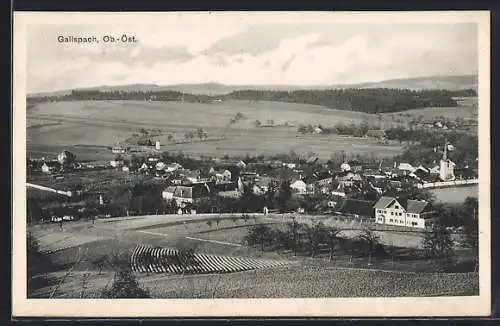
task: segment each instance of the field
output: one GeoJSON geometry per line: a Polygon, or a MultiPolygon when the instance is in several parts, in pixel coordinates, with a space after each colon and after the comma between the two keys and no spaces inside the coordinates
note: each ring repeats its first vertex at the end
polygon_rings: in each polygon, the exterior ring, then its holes
{"type": "MultiPolygon", "coordinates": [[[[107,147],[126,140],[141,128],[160,128],[163,135],[157,138],[162,144],[162,150],[180,151],[197,156],[202,155],[213,155],[276,154],[277,150],[286,153],[292,150],[304,154],[311,151],[327,159],[333,151],[344,150],[354,153],[374,153],[391,156],[401,152],[402,148],[400,143],[379,144],[377,140],[335,136],[298,136],[297,129],[298,124],[308,124],[330,126],[336,123],[357,123],[374,120],[375,116],[358,112],[335,110],[312,105],[272,102],[231,101],[215,104],[197,104],[174,102],[107,101],[65,102],[41,103],[27,111],[27,150],[29,155],[37,157],[54,155],[65,149],[72,151],[81,159],[103,160],[114,157],[107,147]],[[195,138],[190,141],[185,141],[184,134],[202,127],[207,133],[208,138],[205,142],[195,138]],[[255,119],[265,124],[272,119],[275,127],[255,127],[255,119]],[[243,113],[243,118],[232,124],[228,122],[239,112],[243,113]],[[169,134],[173,136],[176,143],[166,141],[169,134]]],[[[387,124],[399,125],[388,118],[387,124]]]]}
{"type": "Polygon", "coordinates": [[[466,186],[460,187],[444,188],[432,189],[429,191],[436,196],[436,200],[440,202],[455,204],[459,204],[463,202],[467,197],[474,197],[478,198],[478,185],[472,186],[466,186]]]}
{"type": "MultiPolygon", "coordinates": [[[[97,220],[94,225],[88,221],[67,222],[60,231],[58,224],[33,225],[29,229],[39,241],[40,248],[49,255],[58,267],[48,277],[52,283],[36,291],[32,296],[45,297],[54,292],[54,298],[95,297],[98,289],[112,282],[113,274],[106,267],[100,274],[91,262],[103,255],[132,250],[139,244],[155,247],[170,248],[193,248],[196,253],[221,256],[219,261],[232,260],[224,257],[236,257],[290,262],[283,267],[258,268],[252,271],[217,274],[182,275],[155,273],[137,273],[138,279],[143,285],[151,289],[152,295],[159,298],[188,298],[277,297],[336,297],[470,295],[477,295],[478,279],[476,273],[432,273],[424,272],[428,267],[429,261],[388,261],[374,262],[373,266],[367,265],[365,258],[356,258],[348,262],[344,253],[338,252],[334,260],[330,262],[321,255],[314,259],[299,255],[295,257],[290,253],[266,250],[262,253],[260,248],[246,246],[240,243],[249,225],[259,223],[276,224],[280,219],[259,216],[246,222],[224,215],[217,226],[214,215],[165,216],[134,217],[97,220]],[[85,292],[82,288],[82,282],[86,282],[85,292]],[[71,272],[65,275],[69,267],[71,272]]],[[[401,252],[408,251],[402,247],[401,252]]]]}

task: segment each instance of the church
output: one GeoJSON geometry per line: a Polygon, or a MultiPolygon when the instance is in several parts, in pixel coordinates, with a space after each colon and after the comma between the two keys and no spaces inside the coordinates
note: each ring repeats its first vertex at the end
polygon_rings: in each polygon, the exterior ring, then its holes
{"type": "Polygon", "coordinates": [[[445,143],[442,159],[440,161],[440,165],[439,176],[442,181],[450,181],[455,180],[454,170],[455,164],[456,163],[452,162],[447,156],[448,146],[448,144],[446,140],[445,143]]]}

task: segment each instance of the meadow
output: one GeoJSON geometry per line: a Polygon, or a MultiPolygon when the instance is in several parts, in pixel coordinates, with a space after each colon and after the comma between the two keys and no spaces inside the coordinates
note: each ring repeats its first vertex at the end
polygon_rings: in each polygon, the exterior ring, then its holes
{"type": "MultiPolygon", "coordinates": [[[[197,275],[174,275],[137,273],[138,280],[145,286],[150,288],[154,297],[162,298],[259,297],[341,297],[455,295],[477,295],[478,279],[475,273],[434,273],[432,265],[440,263],[427,259],[405,258],[414,248],[397,248],[397,260],[386,259],[373,261],[369,266],[365,257],[348,257],[353,254],[337,250],[333,261],[328,261],[326,252],[313,259],[304,252],[295,257],[292,253],[267,249],[262,252],[259,246],[247,246],[241,243],[250,226],[259,223],[274,225],[280,220],[261,216],[244,221],[228,215],[220,217],[208,215],[186,215],[148,216],[104,219],[95,221],[78,221],[65,223],[62,230],[54,223],[29,226],[29,230],[38,240],[41,250],[49,254],[56,267],[47,277],[61,283],[57,290],[56,298],[83,297],[96,297],[98,289],[112,282],[113,274],[107,267],[99,273],[92,262],[105,255],[133,250],[138,244],[155,247],[170,248],[192,248],[197,253],[227,256],[257,258],[272,260],[286,260],[292,262],[289,266],[220,275],[209,274],[197,275]],[[82,292],[82,282],[86,282],[85,293],[82,292]],[[398,287],[385,286],[397,282],[398,287]],[[70,267],[71,274],[65,274],[70,267]]],[[[55,288],[49,286],[38,290],[31,295],[45,297],[55,288]]],[[[467,259],[467,253],[457,252],[457,262],[467,259]]],[[[387,237],[381,237],[382,242],[388,244],[387,237]]]]}
{"type": "MultiPolygon", "coordinates": [[[[39,103],[27,112],[27,150],[30,155],[36,157],[55,155],[64,149],[72,151],[81,159],[104,160],[114,156],[107,147],[126,140],[141,128],[161,128],[162,136],[155,138],[162,143],[162,150],[180,151],[195,156],[207,156],[259,154],[276,154],[277,151],[285,153],[293,151],[300,153],[314,152],[322,157],[328,158],[333,151],[344,150],[354,153],[374,153],[391,156],[401,152],[403,147],[398,143],[380,144],[377,140],[369,139],[343,137],[335,135],[327,136],[319,135],[299,136],[297,129],[298,124],[307,124],[329,126],[339,123],[358,123],[374,120],[376,116],[359,112],[329,109],[320,106],[277,102],[260,102],[231,100],[226,102],[213,104],[199,104],[175,102],[115,101],[83,101],[39,103]],[[194,131],[198,128],[203,128],[209,137],[205,142],[195,138],[187,141],[184,136],[186,132],[194,131]],[[274,127],[255,127],[256,119],[265,125],[272,120],[274,127]],[[244,117],[233,123],[229,121],[240,111],[244,117]],[[167,140],[169,134],[173,136],[173,143],[167,140]]],[[[387,123],[397,125],[393,120],[388,118],[387,123]]]]}
{"type": "Polygon", "coordinates": [[[478,198],[478,185],[474,185],[472,186],[455,187],[449,188],[444,188],[430,189],[430,192],[436,196],[436,200],[440,202],[448,203],[453,204],[462,204],[467,197],[474,197],[478,198]]]}

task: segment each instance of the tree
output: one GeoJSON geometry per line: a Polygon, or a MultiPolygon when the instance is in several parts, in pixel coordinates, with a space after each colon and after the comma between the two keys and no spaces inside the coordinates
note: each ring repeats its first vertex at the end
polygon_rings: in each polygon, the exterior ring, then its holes
{"type": "Polygon", "coordinates": [[[196,131],[197,135],[199,138],[201,140],[205,138],[206,138],[206,133],[203,128],[198,128],[196,131]]]}
{"type": "Polygon", "coordinates": [[[184,134],[184,138],[187,140],[191,141],[194,137],[194,136],[193,132],[187,132],[184,134]]]}
{"type": "Polygon", "coordinates": [[[438,220],[428,229],[426,230],[425,235],[423,240],[423,246],[426,250],[426,254],[430,257],[443,258],[450,259],[453,253],[453,243],[450,232],[442,222],[438,220]]]}
{"type": "Polygon", "coordinates": [[[54,264],[49,257],[40,251],[38,242],[34,236],[29,232],[26,239],[27,243],[27,291],[29,296],[36,290],[44,287],[50,284],[50,280],[45,273],[53,271],[54,264]]]}
{"type": "Polygon", "coordinates": [[[252,227],[248,230],[248,234],[245,238],[245,242],[250,245],[260,244],[261,250],[263,253],[264,249],[264,244],[270,240],[270,236],[271,232],[270,228],[267,225],[261,224],[252,227]]]}
{"type": "Polygon", "coordinates": [[[302,134],[306,134],[308,131],[307,126],[306,126],[302,124],[300,124],[298,128],[298,132],[302,134]]]}
{"type": "Polygon", "coordinates": [[[281,182],[279,191],[278,192],[278,207],[281,212],[285,212],[287,207],[287,204],[290,199],[292,195],[292,192],[290,187],[291,183],[290,180],[285,180],[281,182]]]}
{"type": "Polygon", "coordinates": [[[101,276],[102,270],[105,266],[107,261],[107,259],[106,255],[103,255],[99,257],[91,262],[93,267],[97,268],[99,272],[99,276],[100,274],[101,276]]]}
{"type": "Polygon", "coordinates": [[[327,241],[329,245],[329,260],[332,261],[333,259],[335,247],[339,239],[339,235],[342,230],[338,229],[334,227],[328,227],[325,231],[326,242],[327,241]]]}
{"type": "Polygon", "coordinates": [[[468,197],[465,200],[461,208],[461,217],[464,229],[462,240],[462,245],[467,247],[472,248],[474,257],[477,261],[479,253],[478,249],[479,243],[479,222],[477,216],[478,206],[478,202],[477,198],[468,197]]]}
{"type": "Polygon", "coordinates": [[[102,289],[101,294],[103,298],[151,298],[150,293],[148,289],[141,288],[132,270],[130,260],[128,253],[115,253],[111,255],[110,262],[111,267],[115,270],[114,281],[110,288],[106,287],[102,289]]]}
{"type": "Polygon", "coordinates": [[[259,127],[263,124],[259,121],[261,120],[255,120],[255,126],[257,127],[259,127]]]}
{"type": "Polygon", "coordinates": [[[123,270],[115,272],[115,277],[112,286],[109,288],[105,287],[102,291],[102,297],[105,298],[151,298],[149,290],[141,288],[132,271],[130,270],[123,270]]]}
{"type": "Polygon", "coordinates": [[[359,237],[360,240],[367,245],[368,254],[369,256],[369,260],[368,264],[371,265],[372,255],[375,251],[376,247],[380,245],[380,238],[374,231],[370,229],[365,229],[367,230],[363,230],[362,234],[359,237]]]}
{"type": "Polygon", "coordinates": [[[245,213],[244,212],[241,216],[241,218],[244,222],[246,224],[249,218],[249,216],[245,213]]]}
{"type": "Polygon", "coordinates": [[[170,133],[167,137],[168,142],[173,142],[174,138],[175,137],[171,134],[170,133]]]}
{"type": "Polygon", "coordinates": [[[300,226],[298,222],[296,221],[296,217],[292,216],[290,222],[286,225],[288,225],[288,229],[289,237],[291,241],[291,245],[295,256],[297,255],[298,239],[298,230],[300,226]]]}
{"type": "Polygon", "coordinates": [[[313,258],[314,258],[317,252],[320,243],[324,241],[326,237],[326,230],[324,224],[320,222],[310,227],[306,224],[303,224],[302,227],[306,234],[309,240],[310,249],[310,253],[313,258]]]}

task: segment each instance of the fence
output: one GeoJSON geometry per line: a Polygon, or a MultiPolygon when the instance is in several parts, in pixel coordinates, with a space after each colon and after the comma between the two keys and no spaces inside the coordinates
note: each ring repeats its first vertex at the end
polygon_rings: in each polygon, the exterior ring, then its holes
{"type": "Polygon", "coordinates": [[[449,187],[465,185],[471,185],[478,184],[478,179],[470,179],[466,180],[458,180],[442,182],[426,183],[422,184],[418,184],[418,188],[422,189],[437,188],[449,187]]]}

